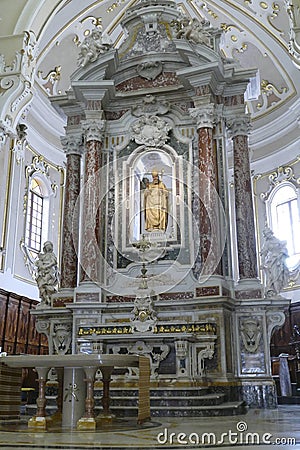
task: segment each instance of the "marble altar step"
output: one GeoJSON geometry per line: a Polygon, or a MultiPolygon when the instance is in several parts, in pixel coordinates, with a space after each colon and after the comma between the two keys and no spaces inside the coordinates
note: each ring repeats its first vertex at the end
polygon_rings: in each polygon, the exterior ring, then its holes
{"type": "MultiPolygon", "coordinates": [[[[226,395],[222,393],[209,392],[208,388],[181,388],[183,389],[164,388],[150,389],[150,396],[151,416],[154,417],[164,416],[175,417],[187,416],[191,417],[208,416],[223,416],[242,414],[246,412],[243,401],[230,402],[226,401],[226,395]]],[[[111,388],[110,395],[110,410],[118,417],[129,417],[136,416],[137,410],[138,393],[137,389],[115,388],[111,388]]],[[[97,413],[101,412],[101,399],[102,393],[101,389],[95,389],[95,408],[97,413]]]]}

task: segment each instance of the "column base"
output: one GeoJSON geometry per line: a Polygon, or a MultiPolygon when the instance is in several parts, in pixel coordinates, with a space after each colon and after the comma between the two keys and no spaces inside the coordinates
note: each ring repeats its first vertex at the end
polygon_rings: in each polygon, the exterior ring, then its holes
{"type": "Polygon", "coordinates": [[[219,275],[211,275],[208,280],[207,277],[200,277],[198,281],[199,286],[196,285],[195,294],[196,292],[196,297],[232,297],[232,281],[225,280],[223,276],[219,275]]]}
{"type": "Polygon", "coordinates": [[[238,299],[260,299],[264,297],[263,287],[259,279],[255,278],[246,278],[244,279],[240,279],[236,285],[235,288],[235,298],[238,299]]]}
{"type": "Polygon", "coordinates": [[[97,426],[100,425],[111,424],[116,417],[113,413],[107,413],[109,414],[101,413],[96,417],[96,422],[97,426]]]}
{"type": "Polygon", "coordinates": [[[32,429],[41,430],[46,430],[47,428],[47,424],[46,417],[40,417],[34,416],[36,417],[31,417],[28,422],[28,428],[32,429]]]}
{"type": "Polygon", "coordinates": [[[102,291],[101,287],[97,284],[91,281],[83,281],[85,282],[81,282],[79,286],[75,289],[74,302],[79,303],[101,303],[102,297],[102,291]]]}
{"type": "Polygon", "coordinates": [[[51,306],[54,307],[62,307],[67,304],[75,302],[74,301],[74,289],[65,288],[61,288],[58,292],[52,295],[51,300],[51,306]]]}
{"type": "Polygon", "coordinates": [[[87,430],[87,431],[96,429],[96,422],[95,418],[87,418],[83,417],[77,421],[77,430],[87,430]]]}
{"type": "Polygon", "coordinates": [[[55,413],[49,417],[47,417],[47,422],[54,425],[63,423],[62,422],[62,414],[61,412],[57,412],[55,413]]]}
{"type": "Polygon", "coordinates": [[[242,381],[239,387],[240,395],[241,399],[245,401],[245,402],[249,408],[262,409],[272,409],[277,408],[277,397],[275,383],[274,385],[273,380],[264,380],[266,381],[254,379],[256,380],[252,380],[242,381]]]}

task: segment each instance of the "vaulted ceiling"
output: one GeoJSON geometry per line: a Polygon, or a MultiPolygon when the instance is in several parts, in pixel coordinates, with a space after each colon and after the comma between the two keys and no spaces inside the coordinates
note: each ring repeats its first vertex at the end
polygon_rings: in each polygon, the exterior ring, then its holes
{"type": "MultiPolygon", "coordinates": [[[[223,29],[222,50],[225,56],[239,61],[243,68],[258,67],[258,77],[252,80],[252,90],[248,93],[247,107],[253,118],[253,128],[250,140],[254,160],[259,160],[265,157],[298,145],[299,135],[300,104],[299,100],[300,82],[300,71],[289,49],[291,23],[288,8],[288,0],[271,1],[249,0],[190,0],[177,2],[178,7],[187,15],[208,20],[214,28],[223,29]]],[[[49,140],[55,142],[55,136],[62,133],[64,122],[50,106],[49,97],[63,93],[69,88],[71,74],[76,70],[80,43],[95,25],[101,27],[102,31],[117,48],[124,37],[120,23],[127,8],[134,5],[138,0],[114,0],[104,1],[82,0],[2,0],[0,15],[0,53],[5,55],[6,61],[13,57],[13,47],[9,43],[15,35],[31,29],[35,34],[38,42],[37,67],[35,78],[35,94],[28,118],[34,126],[49,136],[49,140]],[[53,115],[53,121],[49,120],[48,112],[53,115]]]]}

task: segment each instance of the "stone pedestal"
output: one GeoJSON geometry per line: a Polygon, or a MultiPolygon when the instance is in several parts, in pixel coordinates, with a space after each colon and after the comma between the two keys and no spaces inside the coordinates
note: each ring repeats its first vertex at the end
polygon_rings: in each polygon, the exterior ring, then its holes
{"type": "Polygon", "coordinates": [[[62,427],[71,428],[75,428],[78,420],[83,416],[85,409],[86,387],[84,380],[84,373],[83,369],[75,368],[66,368],[64,371],[63,396],[62,398],[63,402],[63,414],[62,427]]]}

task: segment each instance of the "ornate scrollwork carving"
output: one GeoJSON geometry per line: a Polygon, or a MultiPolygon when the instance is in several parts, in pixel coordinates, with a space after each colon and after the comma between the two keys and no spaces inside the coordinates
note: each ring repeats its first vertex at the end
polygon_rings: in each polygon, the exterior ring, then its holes
{"type": "Polygon", "coordinates": [[[71,343],[72,337],[72,325],[68,323],[55,323],[53,327],[53,332],[52,336],[54,348],[56,354],[67,354],[70,350],[71,343]]]}
{"type": "Polygon", "coordinates": [[[153,80],[159,76],[162,72],[163,68],[161,61],[148,61],[142,63],[137,66],[137,72],[141,77],[146,79],[149,80],[153,80]]]}
{"type": "Polygon", "coordinates": [[[290,22],[290,32],[289,51],[293,59],[294,64],[300,69],[300,7],[299,3],[295,0],[285,0],[286,7],[290,22]]]}
{"type": "Polygon", "coordinates": [[[277,312],[279,311],[274,312],[272,311],[268,311],[267,314],[267,331],[269,339],[270,341],[272,333],[273,332],[275,328],[279,328],[280,327],[284,324],[286,317],[285,318],[285,313],[282,311],[277,312]]]}
{"type": "Polygon", "coordinates": [[[264,201],[268,200],[269,197],[274,188],[278,185],[283,182],[288,182],[292,183],[297,189],[300,185],[300,177],[297,178],[294,173],[294,170],[292,166],[280,166],[277,170],[273,171],[268,177],[269,181],[269,187],[268,191],[261,193],[260,196],[261,200],[264,201]]]}
{"type": "Polygon", "coordinates": [[[156,311],[154,310],[152,298],[148,295],[143,296],[138,296],[135,298],[133,310],[130,312],[134,315],[131,320],[134,326],[134,330],[142,332],[152,330],[155,325],[157,321],[156,311]]]}
{"type": "Polygon", "coordinates": [[[132,106],[131,113],[136,117],[138,117],[150,115],[161,115],[166,114],[169,110],[170,106],[168,102],[162,100],[158,100],[154,95],[148,94],[143,98],[143,102],[141,105],[137,105],[133,107],[132,106]]]}
{"type": "Polygon", "coordinates": [[[143,116],[133,124],[131,128],[131,135],[137,144],[145,145],[149,147],[159,147],[165,144],[168,139],[168,132],[172,129],[171,125],[167,121],[160,118],[156,116],[143,116]]]}
{"type": "Polygon", "coordinates": [[[39,70],[38,75],[37,75],[41,82],[41,85],[49,95],[53,95],[57,94],[57,85],[61,78],[61,66],[56,66],[56,67],[48,72],[48,74],[44,77],[42,76],[43,72],[39,70]]]}
{"type": "Polygon", "coordinates": [[[250,353],[256,353],[261,340],[262,334],[262,326],[260,320],[257,318],[249,318],[241,320],[240,325],[240,333],[245,350],[250,353]]]}
{"type": "Polygon", "coordinates": [[[283,100],[285,96],[285,95],[288,91],[288,87],[284,86],[280,88],[276,87],[273,83],[267,80],[262,80],[261,83],[261,95],[262,101],[258,102],[256,105],[257,109],[261,112],[266,110],[277,103],[283,100]]]}

